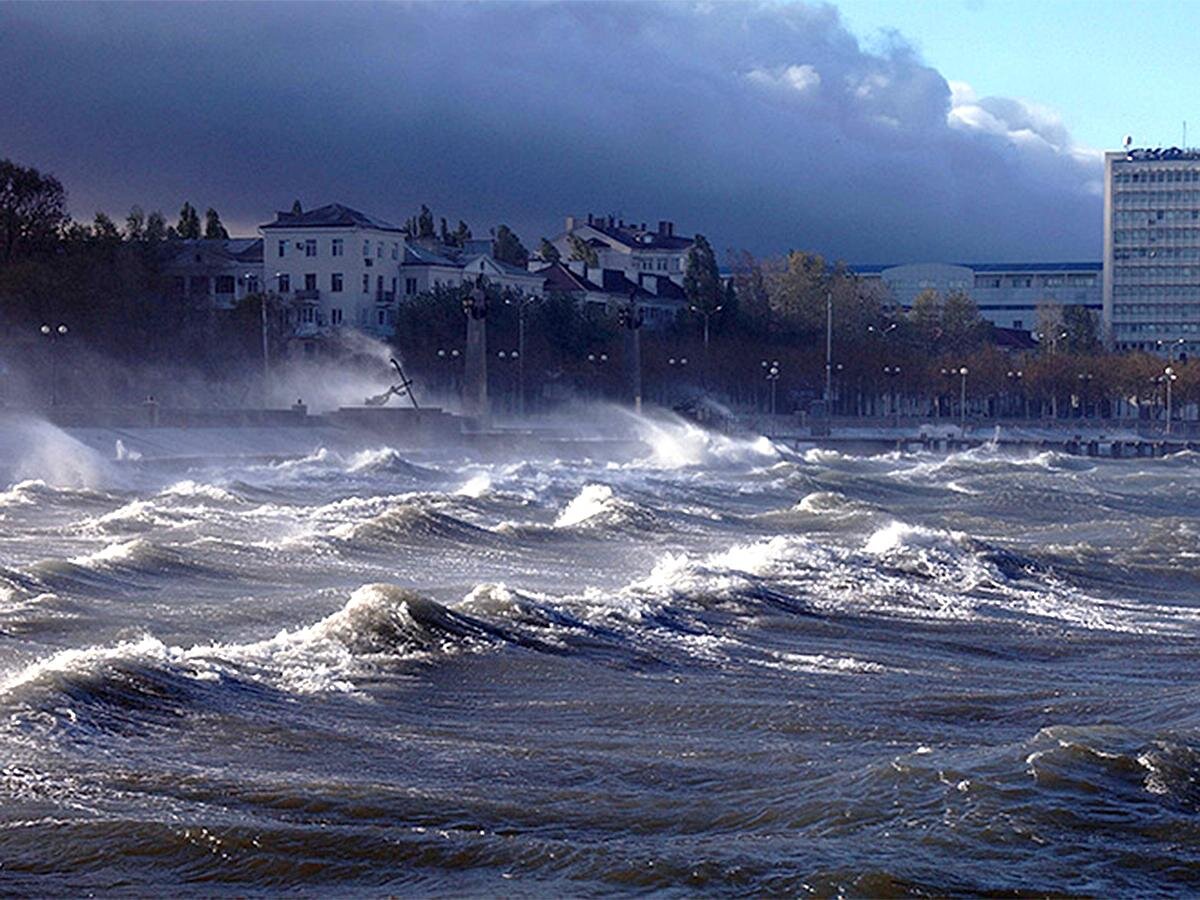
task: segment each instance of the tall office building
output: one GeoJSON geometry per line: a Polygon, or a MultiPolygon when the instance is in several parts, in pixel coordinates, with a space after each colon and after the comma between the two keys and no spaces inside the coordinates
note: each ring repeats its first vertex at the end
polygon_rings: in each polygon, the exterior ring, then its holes
{"type": "Polygon", "coordinates": [[[1109,342],[1117,349],[1157,351],[1174,355],[1200,353],[1200,150],[1162,149],[1130,149],[1105,154],[1103,314],[1109,342]]]}

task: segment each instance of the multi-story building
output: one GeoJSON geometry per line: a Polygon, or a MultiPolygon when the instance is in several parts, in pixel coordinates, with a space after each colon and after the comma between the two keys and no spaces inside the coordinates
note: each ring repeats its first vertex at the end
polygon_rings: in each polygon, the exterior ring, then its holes
{"type": "Polygon", "coordinates": [[[655,230],[648,229],[646,223],[634,224],[612,216],[594,216],[589,214],[585,220],[572,216],[565,217],[565,231],[552,241],[563,260],[571,259],[573,251],[572,238],[588,245],[596,255],[596,269],[621,271],[630,280],[654,292],[650,283],[664,277],[681,286],[686,270],[687,255],[695,240],[675,234],[674,222],[660,221],[655,230]]]}
{"type": "Polygon", "coordinates": [[[240,300],[263,289],[263,240],[254,238],[184,240],[164,242],[162,249],[164,255],[161,265],[167,293],[172,299],[183,300],[215,310],[231,310],[240,300]]]}
{"type": "Polygon", "coordinates": [[[399,227],[336,203],[307,211],[278,212],[276,220],[260,227],[263,237],[264,270],[266,287],[293,301],[296,309],[297,337],[314,336],[345,326],[385,336],[392,328],[406,233],[399,227]]]}
{"type": "Polygon", "coordinates": [[[852,270],[865,282],[883,284],[886,299],[905,309],[910,309],[918,294],[931,289],[943,295],[959,290],[972,298],[984,319],[1001,328],[1030,331],[1037,327],[1037,308],[1044,304],[1085,307],[1099,315],[1102,309],[1101,278],[1102,264],[1097,262],[1075,263],[974,263],[968,264],[926,263],[895,265],[853,266],[852,270]]]}
{"type": "Polygon", "coordinates": [[[1200,150],[1164,149],[1131,149],[1105,153],[1103,310],[1108,340],[1117,349],[1200,352],[1200,150]]]}

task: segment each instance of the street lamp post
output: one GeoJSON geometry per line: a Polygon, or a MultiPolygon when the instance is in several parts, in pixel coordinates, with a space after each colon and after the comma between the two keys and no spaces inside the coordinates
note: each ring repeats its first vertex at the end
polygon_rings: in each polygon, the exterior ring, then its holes
{"type": "Polygon", "coordinates": [[[1024,374],[1022,370],[1011,370],[1007,372],[1007,377],[1010,383],[1018,393],[1024,405],[1024,418],[1028,420],[1028,399],[1022,387],[1024,374]]]}
{"type": "Polygon", "coordinates": [[[51,406],[56,407],[58,403],[57,390],[59,363],[59,341],[69,333],[69,327],[63,322],[54,327],[44,322],[40,327],[39,332],[51,341],[51,406]]]}
{"type": "Polygon", "coordinates": [[[826,353],[825,368],[826,372],[825,399],[827,417],[831,417],[833,365],[832,359],[833,308],[832,303],[832,290],[826,290],[826,353]]]}
{"type": "Polygon", "coordinates": [[[775,416],[777,409],[777,385],[781,372],[780,364],[778,360],[773,360],[769,362],[763,359],[760,364],[770,388],[770,403],[769,410],[771,416],[775,416]]]}
{"type": "Polygon", "coordinates": [[[709,309],[705,309],[693,304],[689,307],[691,311],[700,315],[703,321],[703,342],[705,353],[707,356],[710,340],[710,318],[724,309],[723,303],[709,309]]]}
{"type": "Polygon", "coordinates": [[[882,370],[891,385],[890,396],[890,401],[892,409],[894,424],[898,427],[899,412],[898,405],[898,394],[896,388],[896,382],[901,373],[900,366],[885,365],[882,370]]]}
{"type": "Polygon", "coordinates": [[[593,395],[597,397],[601,396],[602,392],[598,385],[600,367],[605,366],[610,358],[607,353],[602,352],[600,353],[588,353],[586,357],[587,361],[595,367],[593,371],[593,395]]]}
{"type": "MultiPolygon", "coordinates": [[[[497,351],[497,358],[502,363],[507,361],[517,363],[518,367],[518,378],[522,367],[523,359],[523,353],[518,349],[513,349],[509,351],[501,350],[497,351]]],[[[520,394],[520,385],[518,385],[518,397],[520,394]]]]}
{"type": "Polygon", "coordinates": [[[1094,376],[1092,373],[1080,373],[1077,377],[1080,383],[1080,418],[1084,420],[1087,416],[1087,408],[1090,392],[1089,388],[1094,376]]]}
{"type": "MultiPolygon", "coordinates": [[[[686,370],[688,363],[687,357],[672,357],[668,358],[667,363],[673,373],[678,371],[681,378],[686,370]]],[[[672,375],[672,381],[674,381],[674,373],[672,375]]]]}
{"type": "Polygon", "coordinates": [[[437,351],[438,360],[448,363],[450,367],[450,372],[448,380],[450,389],[453,392],[456,386],[456,373],[457,363],[462,353],[456,348],[448,350],[440,347],[437,351]]]}
{"type": "Polygon", "coordinates": [[[516,356],[518,363],[518,412],[520,416],[524,417],[526,408],[525,387],[525,359],[526,311],[535,303],[542,299],[536,295],[525,296],[519,295],[514,300],[510,298],[505,300],[506,305],[515,305],[517,309],[518,325],[518,344],[516,356]]]}
{"type": "Polygon", "coordinates": [[[1165,385],[1166,391],[1166,415],[1165,434],[1170,435],[1172,426],[1172,390],[1173,382],[1179,377],[1171,365],[1164,368],[1164,372],[1160,379],[1165,385]]]}
{"type": "Polygon", "coordinates": [[[960,429],[965,435],[966,401],[966,380],[969,369],[965,366],[957,367],[943,368],[940,373],[948,378],[952,378],[956,376],[960,377],[960,429]]]}

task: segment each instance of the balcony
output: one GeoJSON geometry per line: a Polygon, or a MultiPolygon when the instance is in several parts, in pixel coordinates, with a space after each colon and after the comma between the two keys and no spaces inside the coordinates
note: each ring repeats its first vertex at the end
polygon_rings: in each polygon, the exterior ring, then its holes
{"type": "Polygon", "coordinates": [[[395,300],[395,292],[391,291],[385,291],[383,292],[376,292],[375,298],[375,302],[380,303],[393,303],[395,300]]]}
{"type": "Polygon", "coordinates": [[[297,289],[294,294],[295,300],[300,301],[315,302],[320,300],[320,289],[297,289]]]}

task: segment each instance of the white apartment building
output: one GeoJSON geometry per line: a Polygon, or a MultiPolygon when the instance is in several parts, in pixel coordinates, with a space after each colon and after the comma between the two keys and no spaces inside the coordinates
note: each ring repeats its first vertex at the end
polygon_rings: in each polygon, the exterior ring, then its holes
{"type": "Polygon", "coordinates": [[[1110,343],[1117,349],[1194,353],[1200,350],[1200,150],[1162,149],[1130,149],[1105,153],[1103,300],[1104,319],[1110,343]]]}
{"type": "Polygon", "coordinates": [[[569,261],[572,255],[571,236],[586,243],[597,255],[596,269],[622,272],[630,280],[652,293],[656,293],[657,278],[665,278],[681,286],[686,272],[687,253],[694,243],[693,239],[675,234],[673,221],[660,221],[654,230],[647,229],[646,223],[634,224],[612,216],[594,216],[589,214],[584,220],[571,215],[565,218],[565,231],[552,241],[563,261],[569,261]]]}
{"type": "Polygon", "coordinates": [[[394,324],[395,301],[400,284],[400,267],[404,252],[405,232],[399,227],[336,203],[307,211],[278,212],[276,220],[260,227],[263,238],[263,269],[266,287],[295,302],[298,337],[316,336],[345,326],[381,335],[389,334],[394,324]]]}
{"type": "Polygon", "coordinates": [[[1102,263],[1097,262],[1072,263],[922,263],[895,265],[853,266],[852,270],[864,281],[881,283],[886,290],[885,297],[903,309],[910,309],[919,293],[931,289],[943,296],[959,290],[972,298],[984,319],[999,327],[1030,331],[1037,327],[1037,307],[1043,304],[1084,307],[1099,315],[1102,309],[1101,282],[1102,263]]]}

